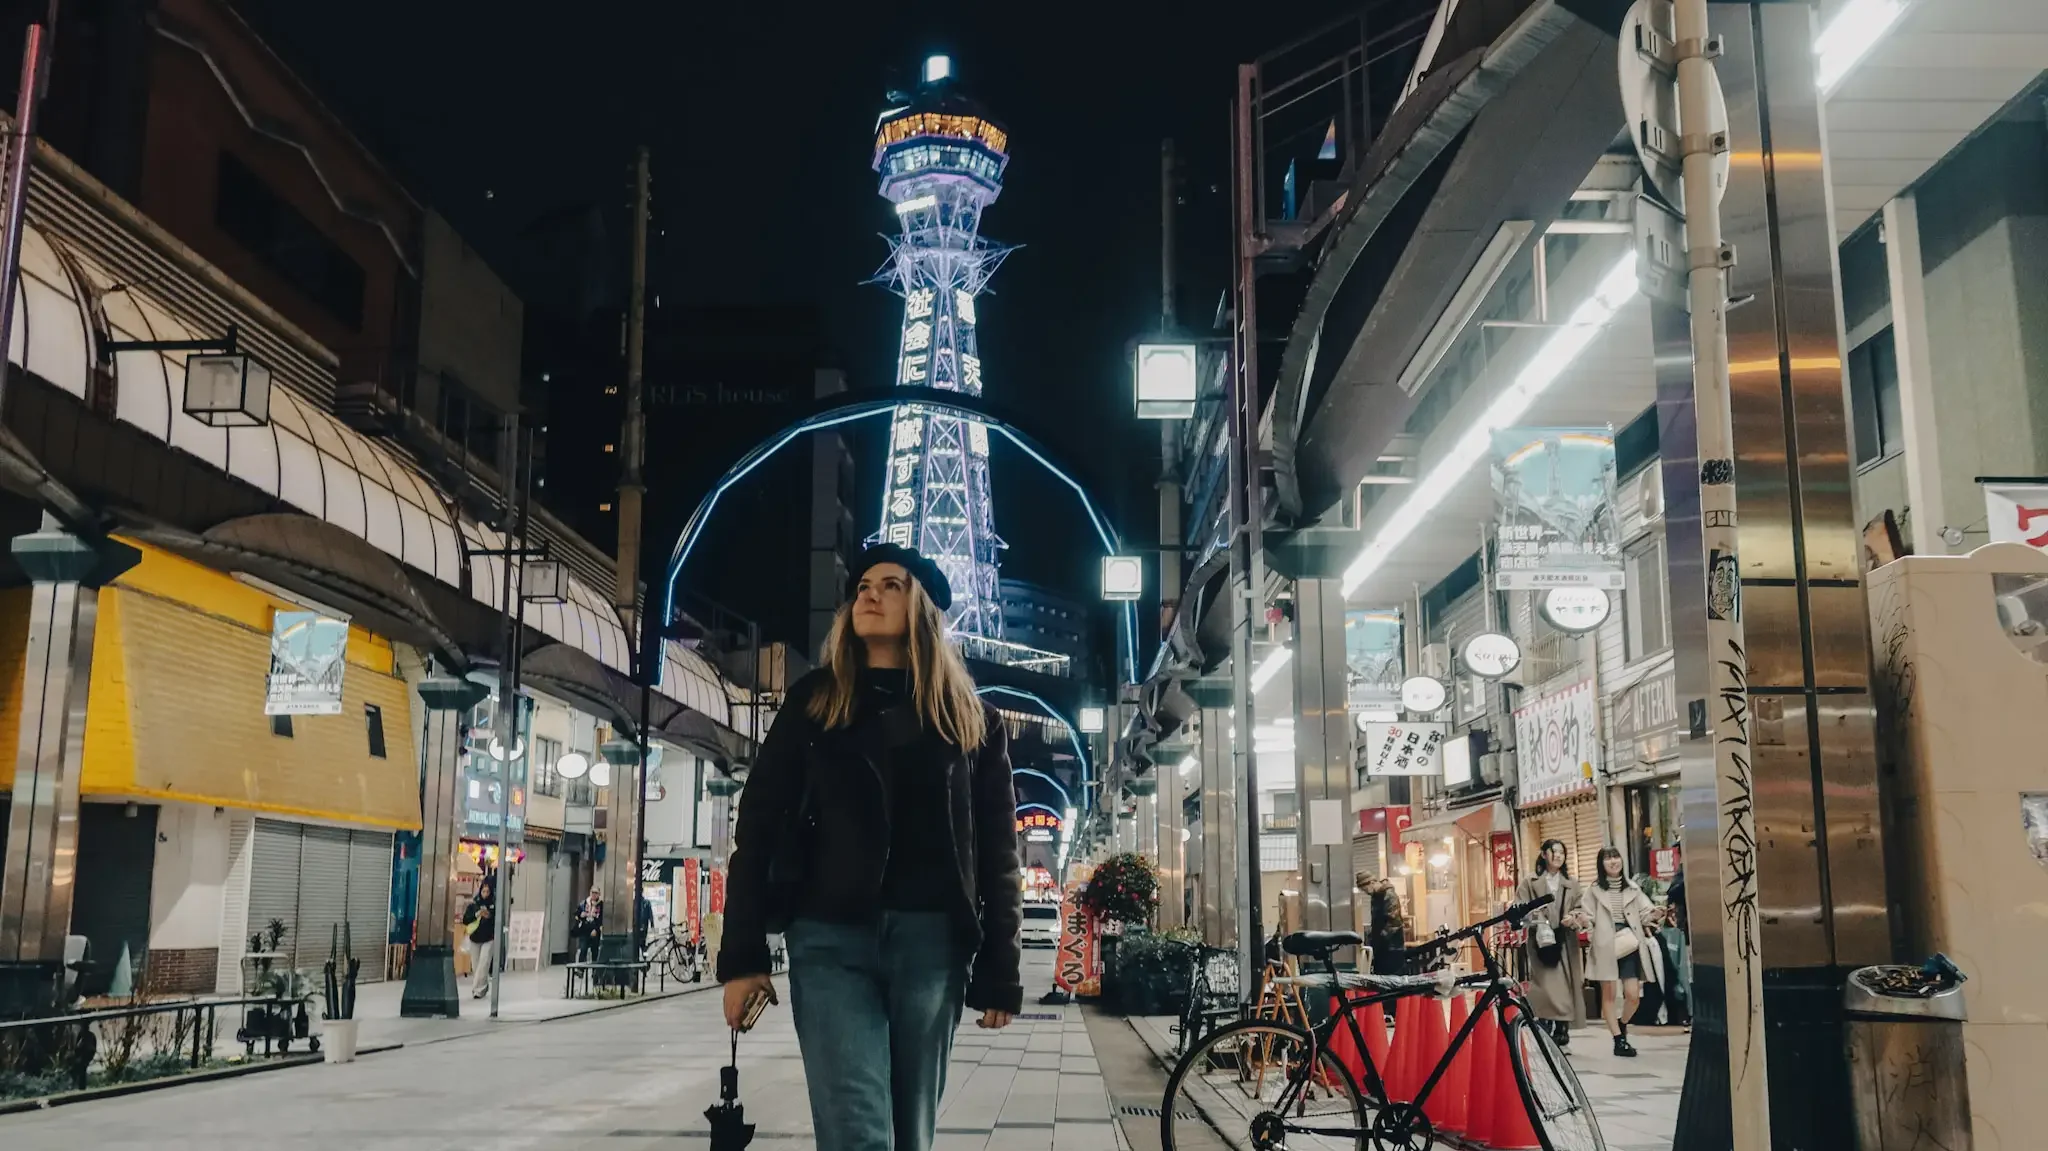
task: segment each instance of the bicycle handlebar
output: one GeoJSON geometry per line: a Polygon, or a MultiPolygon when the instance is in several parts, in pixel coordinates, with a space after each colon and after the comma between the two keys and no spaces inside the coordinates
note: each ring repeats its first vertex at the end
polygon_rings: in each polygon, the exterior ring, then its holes
{"type": "Polygon", "coordinates": [[[1487,929],[1503,924],[1518,925],[1531,913],[1553,902],[1556,896],[1545,894],[1533,900],[1509,907],[1500,914],[1437,939],[1432,943],[1445,944],[1463,939],[1476,938],[1487,929]]]}

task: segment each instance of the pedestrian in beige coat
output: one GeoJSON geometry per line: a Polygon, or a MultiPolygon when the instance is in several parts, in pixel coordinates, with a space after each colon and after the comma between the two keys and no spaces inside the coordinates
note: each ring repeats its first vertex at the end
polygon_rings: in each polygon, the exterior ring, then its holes
{"type": "Polygon", "coordinates": [[[1547,1022],[1560,1048],[1569,1045],[1571,1028],[1585,1022],[1580,948],[1576,937],[1581,921],[1582,889],[1569,873],[1566,844],[1554,839],[1545,842],[1535,861],[1532,875],[1519,885],[1516,902],[1529,902],[1549,895],[1552,901],[1531,914],[1524,924],[1527,934],[1523,947],[1528,997],[1537,1017],[1547,1022]],[[1548,924],[1556,944],[1553,958],[1547,961],[1538,945],[1538,921],[1548,924]]]}
{"type": "Polygon", "coordinates": [[[1614,1054],[1633,1058],[1637,1053],[1627,1039],[1627,1022],[1638,1009],[1647,953],[1654,945],[1649,933],[1662,923],[1661,913],[1639,886],[1627,878],[1620,850],[1609,846],[1598,852],[1595,882],[1584,889],[1579,910],[1590,923],[1590,955],[1585,978],[1602,988],[1602,1016],[1614,1041],[1614,1054]],[[1622,937],[1625,930],[1632,940],[1622,937]]]}

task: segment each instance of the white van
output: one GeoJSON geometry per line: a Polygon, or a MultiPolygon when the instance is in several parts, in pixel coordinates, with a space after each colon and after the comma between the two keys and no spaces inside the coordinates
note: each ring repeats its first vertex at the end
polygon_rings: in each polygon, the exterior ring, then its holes
{"type": "Polygon", "coordinates": [[[1061,924],[1061,908],[1059,903],[1039,902],[1025,902],[1023,906],[1023,916],[1021,932],[1021,942],[1025,947],[1037,946],[1052,947],[1057,946],[1061,924]]]}

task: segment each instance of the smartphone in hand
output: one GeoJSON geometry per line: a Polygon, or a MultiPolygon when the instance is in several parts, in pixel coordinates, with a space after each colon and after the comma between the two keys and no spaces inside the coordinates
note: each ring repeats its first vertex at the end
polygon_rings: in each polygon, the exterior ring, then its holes
{"type": "Polygon", "coordinates": [[[748,997],[742,1019],[738,1028],[741,1032],[750,1031],[769,1005],[770,999],[766,992],[757,991],[748,997]]]}

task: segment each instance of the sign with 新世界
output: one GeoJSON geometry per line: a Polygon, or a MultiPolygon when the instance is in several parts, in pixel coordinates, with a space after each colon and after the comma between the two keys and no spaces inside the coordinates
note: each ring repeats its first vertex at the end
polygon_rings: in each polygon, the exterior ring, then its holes
{"type": "Polygon", "coordinates": [[[1369,722],[1362,725],[1358,745],[1359,765],[1367,778],[1391,776],[1440,776],[1443,769],[1442,752],[1448,728],[1440,722],[1369,722]]]}
{"type": "Polygon", "coordinates": [[[1400,709],[1401,686],[1404,676],[1402,642],[1402,615],[1399,609],[1347,610],[1345,618],[1345,648],[1348,709],[1352,712],[1393,711],[1400,709]]]}
{"type": "Polygon", "coordinates": [[[1590,680],[1542,698],[1514,713],[1518,778],[1518,805],[1523,808],[1595,788],[1594,773],[1601,758],[1596,697],[1590,680]]]}
{"type": "Polygon", "coordinates": [[[1509,428],[1493,432],[1492,480],[1496,505],[1495,587],[1505,590],[1576,586],[1621,590],[1625,585],[1615,501],[1615,455],[1612,431],[1602,428],[1509,428]]]}
{"type": "Polygon", "coordinates": [[[302,611],[278,611],[274,617],[265,705],[265,715],[339,715],[342,711],[342,688],[346,662],[348,622],[302,611]]]}
{"type": "Polygon", "coordinates": [[[2017,542],[2040,549],[2048,549],[2048,485],[2028,483],[1987,483],[1982,484],[1987,513],[1988,543],[2017,542]]]}
{"type": "Polygon", "coordinates": [[[1637,763],[1655,763],[1675,755],[1682,728],[1676,696],[1675,667],[1668,666],[1615,693],[1611,705],[1614,738],[1618,758],[1625,755],[1637,763]]]}

